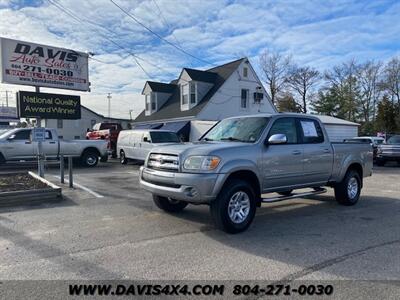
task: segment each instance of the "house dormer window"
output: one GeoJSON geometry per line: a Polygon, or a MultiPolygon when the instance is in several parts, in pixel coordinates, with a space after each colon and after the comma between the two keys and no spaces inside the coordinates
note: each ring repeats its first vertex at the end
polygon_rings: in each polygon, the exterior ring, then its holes
{"type": "Polygon", "coordinates": [[[153,91],[151,94],[151,109],[152,111],[156,111],[156,95],[153,91]]]}
{"type": "Polygon", "coordinates": [[[197,87],[196,83],[190,82],[190,103],[192,104],[196,104],[197,102],[197,87]]]}
{"type": "Polygon", "coordinates": [[[181,99],[182,105],[187,105],[189,100],[188,101],[189,97],[189,84],[184,84],[181,86],[182,94],[182,101],[181,99]]]}
{"type": "Polygon", "coordinates": [[[150,105],[150,94],[146,94],[145,97],[145,110],[148,111],[149,111],[150,105]]]}
{"type": "Polygon", "coordinates": [[[146,115],[150,115],[155,112],[157,111],[157,93],[153,92],[151,92],[145,95],[145,107],[146,115]]]}

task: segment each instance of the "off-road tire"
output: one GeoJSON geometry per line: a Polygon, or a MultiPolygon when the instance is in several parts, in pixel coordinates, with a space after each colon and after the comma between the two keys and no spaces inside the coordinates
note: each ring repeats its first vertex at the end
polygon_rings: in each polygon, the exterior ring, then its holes
{"type": "Polygon", "coordinates": [[[338,183],[334,186],[335,198],[338,203],[346,206],[350,206],[354,205],[358,202],[360,195],[362,182],[360,176],[358,172],[354,170],[349,170],[342,181],[338,183]],[[355,194],[351,195],[350,187],[351,183],[353,183],[356,181],[357,190],[355,194]]]}
{"type": "Polygon", "coordinates": [[[153,200],[157,207],[165,211],[170,213],[174,213],[182,211],[188,204],[187,202],[176,200],[166,197],[159,196],[157,195],[153,195],[153,200]]]}
{"type": "Polygon", "coordinates": [[[226,232],[233,234],[245,231],[249,227],[253,220],[255,215],[257,203],[256,199],[256,195],[254,190],[252,186],[248,182],[238,179],[231,179],[225,184],[219,194],[215,200],[211,202],[210,207],[211,215],[217,228],[226,232]],[[239,223],[234,223],[229,215],[229,204],[233,199],[233,197],[239,192],[243,192],[247,195],[249,202],[249,210],[247,215],[243,221],[239,223]]]}

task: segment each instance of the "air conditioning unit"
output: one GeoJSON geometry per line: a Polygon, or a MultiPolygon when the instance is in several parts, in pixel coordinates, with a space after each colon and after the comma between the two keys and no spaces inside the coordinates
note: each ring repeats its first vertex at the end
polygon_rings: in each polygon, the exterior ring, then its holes
{"type": "Polygon", "coordinates": [[[260,103],[263,98],[263,93],[259,92],[254,92],[254,102],[256,103],[260,103]]]}

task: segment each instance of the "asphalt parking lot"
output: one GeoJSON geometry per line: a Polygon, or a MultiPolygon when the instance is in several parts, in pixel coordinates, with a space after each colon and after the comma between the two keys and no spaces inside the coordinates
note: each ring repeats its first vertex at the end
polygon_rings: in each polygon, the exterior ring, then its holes
{"type": "MultiPolygon", "coordinates": [[[[333,191],[308,199],[299,199],[263,205],[258,211],[254,222],[247,232],[236,235],[230,235],[214,229],[207,206],[188,206],[182,213],[174,215],[164,213],[153,205],[150,194],[140,189],[138,185],[138,165],[122,166],[114,160],[92,169],[76,168],[74,178],[79,187],[71,190],[65,184],[63,190],[64,200],[56,203],[44,203],[39,205],[8,208],[0,207],[0,280],[15,279],[180,279],[286,280],[301,279],[400,279],[400,168],[395,165],[381,168],[375,168],[373,177],[366,178],[360,202],[355,207],[344,207],[337,204],[333,197],[333,191]]],[[[47,169],[46,178],[59,184],[57,167],[47,169]]]]}

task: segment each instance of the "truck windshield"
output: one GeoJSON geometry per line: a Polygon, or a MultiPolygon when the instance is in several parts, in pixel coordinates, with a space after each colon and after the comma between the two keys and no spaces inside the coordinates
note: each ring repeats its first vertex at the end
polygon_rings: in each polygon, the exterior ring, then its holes
{"type": "Polygon", "coordinates": [[[171,132],[150,132],[152,144],[153,143],[179,143],[180,141],[179,137],[175,133],[171,132]]]}
{"type": "Polygon", "coordinates": [[[265,117],[246,117],[242,118],[227,119],[223,120],[219,123],[206,134],[202,139],[206,141],[235,141],[251,143],[256,142],[265,128],[268,123],[269,118],[265,117]]]}

